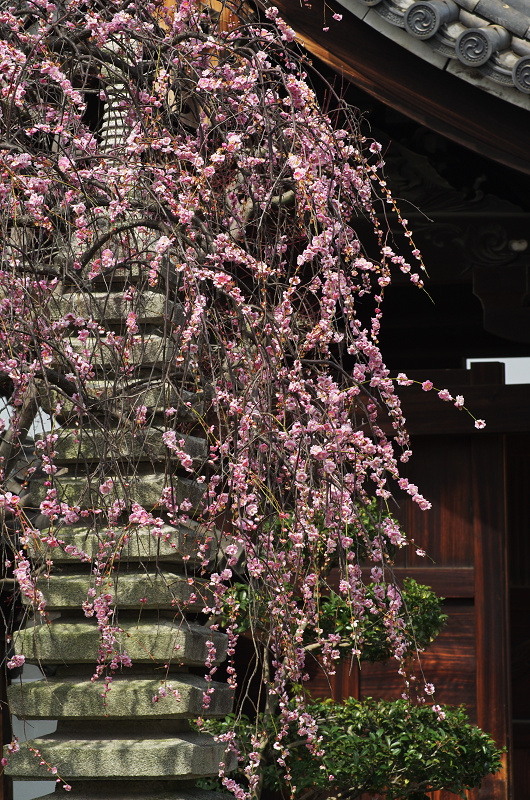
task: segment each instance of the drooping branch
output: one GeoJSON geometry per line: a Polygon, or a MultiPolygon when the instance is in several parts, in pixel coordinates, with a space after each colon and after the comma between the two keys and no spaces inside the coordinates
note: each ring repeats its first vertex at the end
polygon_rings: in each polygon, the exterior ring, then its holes
{"type": "MultiPolygon", "coordinates": [[[[55,9],[44,0],[33,0],[32,9],[6,9],[2,17],[7,45],[2,75],[2,113],[9,145],[0,149],[3,220],[1,291],[0,369],[13,381],[13,399],[23,411],[1,446],[7,466],[14,463],[36,403],[51,416],[50,428],[36,441],[34,462],[24,470],[31,502],[24,509],[5,483],[0,500],[20,525],[22,547],[14,553],[21,592],[38,620],[47,599],[57,615],[51,629],[65,647],[80,620],[98,634],[94,680],[105,679],[105,703],[111,682],[129,663],[124,640],[139,660],[138,680],[143,682],[153,649],[168,675],[148,697],[149,723],[176,718],[180,712],[159,710],[181,665],[207,665],[196,715],[216,705],[210,692],[225,640],[218,630],[237,574],[262,591],[250,612],[256,650],[263,653],[265,706],[276,732],[253,742],[254,760],[279,752],[286,784],[291,778],[282,742],[292,723],[316,753],[314,724],[304,710],[305,657],[311,646],[331,672],[345,641],[324,626],[319,594],[333,564],[339,571],[339,592],[353,623],[381,619],[388,652],[400,663],[413,645],[405,633],[406,614],[392,580],[393,550],[408,543],[385,514],[393,493],[403,487],[422,508],[429,504],[399,472],[410,451],[397,391],[378,344],[385,289],[397,269],[422,284],[405,257],[397,255],[379,221],[380,206],[396,209],[384,180],[380,146],[362,139],[358,114],[330,89],[331,114],[324,114],[308,81],[313,69],[272,7],[263,13],[226,3],[233,25],[201,5],[88,0],[55,9]],[[359,241],[354,223],[360,213],[373,222],[377,251],[359,241]],[[375,586],[372,594],[361,578],[360,558],[372,563],[375,586]],[[47,585],[36,580],[41,552],[50,577],[47,585]],[[200,659],[190,651],[184,629],[198,636],[200,659]],[[54,559],[65,570],[67,594],[51,568],[54,559]],[[385,434],[380,417],[391,417],[394,435],[385,434]],[[315,631],[315,643],[305,645],[306,630],[315,631]],[[223,537],[223,553],[210,552],[223,537]],[[170,655],[159,649],[166,634],[170,655]]],[[[54,659],[48,628],[21,633],[25,649],[36,660],[35,641],[54,659]]],[[[235,647],[235,599],[226,626],[232,654],[235,647]]],[[[64,662],[80,666],[86,653],[69,646],[64,662]]],[[[263,779],[250,769],[249,794],[260,795],[263,779]]],[[[357,658],[363,646],[363,635],[349,637],[350,656],[357,658]]],[[[230,671],[231,692],[238,678],[230,671]]]]}

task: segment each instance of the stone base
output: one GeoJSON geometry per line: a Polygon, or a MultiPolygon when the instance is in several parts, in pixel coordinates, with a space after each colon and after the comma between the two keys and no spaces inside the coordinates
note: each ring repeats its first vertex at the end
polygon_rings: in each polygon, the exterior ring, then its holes
{"type": "MultiPolygon", "coordinates": [[[[219,763],[224,759],[225,745],[214,741],[213,736],[189,732],[172,737],[114,738],[76,738],[52,734],[46,737],[34,739],[22,745],[19,751],[10,757],[5,772],[15,780],[52,778],[49,768],[55,767],[60,778],[69,783],[76,780],[85,781],[100,781],[107,787],[116,780],[124,781],[137,779],[145,781],[169,780],[176,777],[187,780],[218,775],[219,763]],[[41,758],[35,755],[35,750],[42,754],[41,758]]],[[[137,726],[132,720],[131,735],[137,726]]],[[[227,767],[234,768],[233,757],[227,767]]]]}
{"type": "Polygon", "coordinates": [[[229,800],[233,795],[207,791],[195,788],[187,782],[182,782],[183,786],[158,788],[158,782],[153,781],[146,783],[136,782],[130,787],[125,786],[122,781],[108,781],[104,789],[73,783],[71,792],[66,793],[62,787],[58,785],[55,793],[42,796],[37,800],[58,800],[58,795],[66,800],[137,800],[141,797],[141,800],[229,800]]]}

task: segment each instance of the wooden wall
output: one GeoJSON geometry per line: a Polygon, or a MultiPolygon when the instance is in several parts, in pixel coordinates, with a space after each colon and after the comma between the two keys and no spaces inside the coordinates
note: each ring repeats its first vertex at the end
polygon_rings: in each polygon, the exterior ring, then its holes
{"type": "MultiPolygon", "coordinates": [[[[422,655],[422,667],[427,680],[436,685],[436,702],[454,705],[465,704],[471,720],[493,736],[499,746],[508,748],[503,770],[468,795],[473,800],[504,800],[530,797],[530,722],[530,694],[526,691],[530,669],[530,540],[527,534],[530,521],[530,434],[507,436],[499,431],[520,425],[522,388],[530,402],[530,387],[500,387],[501,371],[498,366],[474,368],[473,372],[455,371],[427,375],[440,388],[448,387],[453,394],[481,397],[481,405],[491,406],[486,431],[476,431],[471,420],[434,396],[419,392],[404,398],[405,413],[413,436],[413,453],[408,476],[432,503],[432,511],[423,512],[405,497],[396,513],[408,535],[428,553],[429,558],[419,558],[409,547],[396,570],[399,580],[407,574],[434,588],[445,600],[448,625],[430,649],[422,655]],[[510,625],[514,674],[510,675],[510,625]],[[509,612],[508,591],[513,605],[511,618],[509,612]],[[515,708],[513,728],[511,705],[515,708]]],[[[329,688],[323,675],[313,681],[316,695],[331,694],[338,700],[346,696],[389,698],[398,697],[403,689],[394,664],[362,664],[361,669],[343,663],[329,688]]],[[[438,800],[448,800],[455,796],[441,791],[432,796],[438,800]]]]}
{"type": "Polygon", "coordinates": [[[528,689],[530,682],[530,434],[524,432],[506,436],[506,476],[508,511],[508,572],[510,616],[511,695],[513,740],[512,744],[514,785],[513,800],[530,797],[530,693],[528,689]]]}

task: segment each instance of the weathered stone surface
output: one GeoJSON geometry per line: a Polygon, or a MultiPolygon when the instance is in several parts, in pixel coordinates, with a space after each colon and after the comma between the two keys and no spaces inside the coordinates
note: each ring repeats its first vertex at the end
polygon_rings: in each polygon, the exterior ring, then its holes
{"type": "MultiPolygon", "coordinates": [[[[101,780],[104,775],[112,780],[127,779],[166,779],[173,778],[190,779],[216,774],[224,754],[224,743],[217,743],[209,735],[190,732],[173,737],[155,738],[150,736],[123,738],[96,739],[79,736],[74,739],[56,734],[29,741],[30,746],[39,750],[45,760],[55,767],[63,780],[101,780]]],[[[16,779],[29,777],[33,779],[49,778],[46,765],[41,765],[29,748],[23,747],[9,759],[9,774],[16,779]]]]}
{"type": "MultiPolygon", "coordinates": [[[[124,461],[130,460],[151,462],[176,460],[175,454],[165,444],[162,437],[164,431],[151,428],[144,431],[136,426],[133,421],[128,428],[123,424],[119,429],[109,426],[105,433],[98,429],[83,431],[81,435],[67,428],[59,429],[59,437],[53,446],[55,453],[54,464],[96,462],[110,459],[124,461]]],[[[193,458],[195,468],[203,463],[207,456],[208,449],[206,440],[197,437],[177,434],[177,441],[183,440],[182,450],[193,458]]]]}
{"type": "MultiPolygon", "coordinates": [[[[192,612],[200,611],[211,601],[211,595],[207,590],[207,583],[196,578],[191,587],[186,577],[168,572],[153,575],[149,573],[130,573],[114,574],[110,577],[103,593],[109,593],[120,609],[135,608],[169,610],[177,608],[192,612]]],[[[70,609],[79,609],[87,599],[89,588],[95,583],[86,575],[68,575],[56,573],[47,578],[41,577],[36,584],[46,600],[47,611],[70,609]]]]}
{"type": "Polygon", "coordinates": [[[132,302],[124,300],[122,292],[72,292],[57,296],[51,299],[51,311],[53,318],[57,319],[71,313],[76,317],[92,318],[98,322],[103,321],[107,324],[115,324],[126,320],[128,315],[132,310],[136,315],[136,324],[148,324],[163,323],[164,319],[174,319],[182,317],[182,312],[163,294],[150,291],[144,291],[135,296],[132,302]]]}
{"type": "Polygon", "coordinates": [[[153,335],[147,335],[124,348],[116,344],[107,343],[104,336],[101,340],[90,338],[84,342],[79,339],[71,339],[70,344],[75,354],[82,356],[86,350],[89,354],[87,359],[94,368],[104,368],[108,371],[124,372],[131,368],[146,367],[171,362],[178,352],[178,343],[165,337],[153,335]]]}
{"type": "Polygon", "coordinates": [[[37,719],[75,719],[79,720],[102,719],[138,719],[138,723],[151,719],[182,719],[199,717],[222,717],[231,712],[233,692],[227,684],[214,682],[210,685],[214,688],[208,708],[203,707],[203,694],[209,686],[205,679],[198,676],[182,674],[169,676],[166,680],[130,677],[126,675],[115,676],[104,702],[102,695],[102,682],[77,679],[57,679],[53,678],[26,684],[12,684],[7,691],[11,711],[20,718],[37,719]],[[158,696],[163,683],[169,695],[153,703],[153,697],[158,696]],[[175,698],[171,690],[179,691],[180,699],[175,698]]]}
{"type": "MultiPolygon", "coordinates": [[[[179,619],[172,621],[164,619],[157,621],[124,622],[117,633],[115,648],[119,654],[126,651],[134,663],[151,665],[156,662],[178,665],[203,666],[208,656],[207,640],[213,640],[216,650],[215,664],[222,662],[226,656],[227,638],[224,634],[211,632],[208,628],[179,619]]],[[[28,663],[71,664],[84,664],[95,665],[97,661],[100,636],[94,618],[76,622],[64,622],[60,620],[47,624],[36,617],[34,626],[30,623],[13,637],[16,654],[23,654],[28,663]]]]}
{"type": "MultiPolygon", "coordinates": [[[[148,385],[141,389],[129,390],[127,386],[119,381],[110,383],[95,380],[87,382],[86,389],[89,402],[93,402],[92,412],[99,410],[127,418],[135,414],[136,410],[145,405],[149,413],[164,413],[167,408],[176,407],[178,419],[195,422],[201,419],[204,411],[204,405],[197,393],[183,391],[179,394],[170,386],[150,380],[148,385]]],[[[52,388],[41,387],[40,402],[44,411],[52,415],[60,399],[62,406],[62,418],[77,417],[77,408],[74,403],[52,388]]]]}
{"type": "MultiPolygon", "coordinates": [[[[175,526],[163,525],[160,537],[154,536],[151,530],[146,528],[127,528],[119,527],[114,530],[116,544],[111,548],[115,559],[121,562],[140,562],[144,565],[165,563],[195,565],[202,562],[199,556],[199,546],[205,542],[205,533],[203,527],[191,521],[187,525],[175,526]]],[[[98,553],[100,548],[105,543],[104,533],[92,530],[83,525],[55,526],[53,532],[62,545],[52,547],[40,541],[39,535],[30,539],[29,546],[30,553],[33,558],[43,562],[50,558],[58,565],[66,563],[80,563],[79,556],[64,551],[68,546],[73,547],[78,552],[83,552],[91,559],[98,553]]],[[[42,536],[48,536],[49,532],[43,529],[42,536]]],[[[216,531],[215,540],[221,535],[216,531]]]]}
{"type": "MultiPolygon", "coordinates": [[[[57,497],[63,502],[85,509],[100,508],[111,505],[116,499],[124,499],[130,503],[135,502],[148,510],[152,510],[158,506],[163,490],[168,486],[169,477],[160,473],[146,475],[137,475],[131,478],[114,477],[113,489],[103,497],[99,490],[101,479],[96,477],[90,478],[61,475],[56,478],[57,497]]],[[[173,476],[171,480],[174,491],[175,502],[179,504],[187,499],[192,505],[193,509],[197,508],[205,491],[204,486],[192,480],[173,476]]],[[[33,481],[30,485],[28,503],[30,507],[38,508],[46,496],[46,488],[39,482],[33,481]]]]}
{"type": "MultiPolygon", "coordinates": [[[[86,294],[73,287],[55,298],[55,317],[71,314],[96,319],[102,327],[83,343],[74,325],[64,332],[74,353],[94,367],[84,390],[64,382],[66,369],[55,375],[53,364],[39,384],[41,407],[53,416],[60,401],[54,462],[66,466],[52,477],[58,500],[87,512],[74,527],[49,522],[43,513],[31,517],[43,530],[30,538],[29,553],[52,574],[37,580],[47,603],[46,616],[30,615],[26,627],[14,636],[14,647],[29,663],[47,665],[53,678],[9,687],[10,709],[22,719],[58,719],[57,732],[28,743],[9,760],[8,772],[12,777],[33,780],[49,778],[52,765],[63,780],[72,783],[75,800],[217,800],[223,796],[193,789],[195,777],[218,774],[220,760],[231,770],[233,758],[225,759],[224,746],[205,734],[191,732],[187,720],[199,716],[220,717],[231,711],[232,688],[188,674],[188,669],[225,660],[228,636],[190,621],[210,602],[205,581],[191,577],[193,565],[201,564],[210,546],[197,522],[175,527],[165,523],[155,537],[149,528],[108,526],[107,513],[117,500],[125,500],[124,517],[136,503],[164,518],[163,492],[173,489],[172,502],[189,501],[191,518],[200,505],[206,486],[188,477],[162,439],[168,420],[186,421],[187,436],[176,434],[198,473],[207,458],[207,443],[202,437],[204,403],[211,389],[205,384],[200,393],[174,389],[172,382],[194,389],[193,374],[185,384],[183,375],[175,371],[179,350],[178,327],[183,321],[182,306],[168,302],[163,292],[150,291],[139,264],[131,264],[131,270],[117,268],[88,282],[86,294]],[[113,608],[112,627],[103,640],[96,617],[84,618],[80,609],[102,568],[102,558],[111,571],[105,591],[113,608]],[[131,309],[140,328],[128,348],[120,337],[131,309]],[[112,682],[108,692],[103,680],[92,682],[89,678],[102,660],[112,682]],[[131,304],[112,288],[136,284],[131,304]],[[132,670],[115,665],[126,652],[132,662],[132,670]],[[83,396],[77,402],[64,396],[76,390],[83,396]],[[138,412],[146,417],[145,429],[137,424],[138,412]],[[211,686],[215,689],[205,707],[203,698],[211,686]]],[[[35,478],[23,500],[25,509],[37,509],[48,494],[41,479],[35,478]]],[[[159,233],[139,232],[147,251],[159,233]]],[[[161,269],[173,269],[167,258],[161,269]]],[[[218,547],[220,533],[211,537],[218,547]]],[[[168,283],[174,296],[175,280],[168,283]]],[[[114,505],[113,518],[122,510],[114,505]]]]}
{"type": "MultiPolygon", "coordinates": [[[[130,783],[130,788],[125,786],[123,782],[113,781],[111,793],[108,788],[100,789],[96,784],[88,787],[82,782],[73,781],[72,793],[76,800],[109,800],[110,795],[115,800],[230,800],[230,795],[223,793],[205,791],[193,788],[167,788],[165,781],[151,781],[146,784],[139,780],[130,783]],[[159,784],[164,788],[157,789],[159,784]]],[[[43,796],[38,800],[58,800],[56,793],[43,796]]]]}

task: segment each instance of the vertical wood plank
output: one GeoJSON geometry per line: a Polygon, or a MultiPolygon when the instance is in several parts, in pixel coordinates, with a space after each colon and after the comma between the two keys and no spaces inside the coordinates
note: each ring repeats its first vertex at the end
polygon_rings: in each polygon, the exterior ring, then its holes
{"type": "Polygon", "coordinates": [[[528,690],[530,679],[530,627],[528,619],[530,602],[530,433],[507,435],[506,442],[506,473],[508,520],[508,569],[510,612],[510,657],[512,717],[512,745],[513,773],[512,794],[515,799],[530,797],[530,697],[528,690]]]}
{"type": "Polygon", "coordinates": [[[473,512],[469,484],[472,467],[469,437],[430,435],[412,438],[413,457],[407,466],[406,477],[419,487],[420,491],[432,504],[432,510],[428,512],[423,511],[407,497],[399,496],[396,514],[405,531],[428,555],[428,559],[417,557],[414,547],[403,550],[404,562],[403,566],[427,569],[431,567],[455,568],[472,567],[474,560],[473,512]]]}
{"type": "MultiPolygon", "coordinates": [[[[473,438],[473,467],[471,488],[473,500],[475,543],[475,586],[477,673],[477,709],[479,726],[493,736],[498,746],[508,746],[510,742],[510,717],[508,626],[508,610],[506,518],[504,459],[504,441],[502,435],[485,435],[473,438]]],[[[477,796],[482,800],[506,800],[510,795],[510,783],[508,761],[505,754],[503,770],[496,775],[485,779],[477,796]]]]}
{"type": "Polygon", "coordinates": [[[360,700],[359,687],[359,670],[358,663],[349,659],[342,659],[337,666],[336,672],[332,680],[332,697],[335,702],[343,703],[348,697],[354,697],[360,700]]]}

